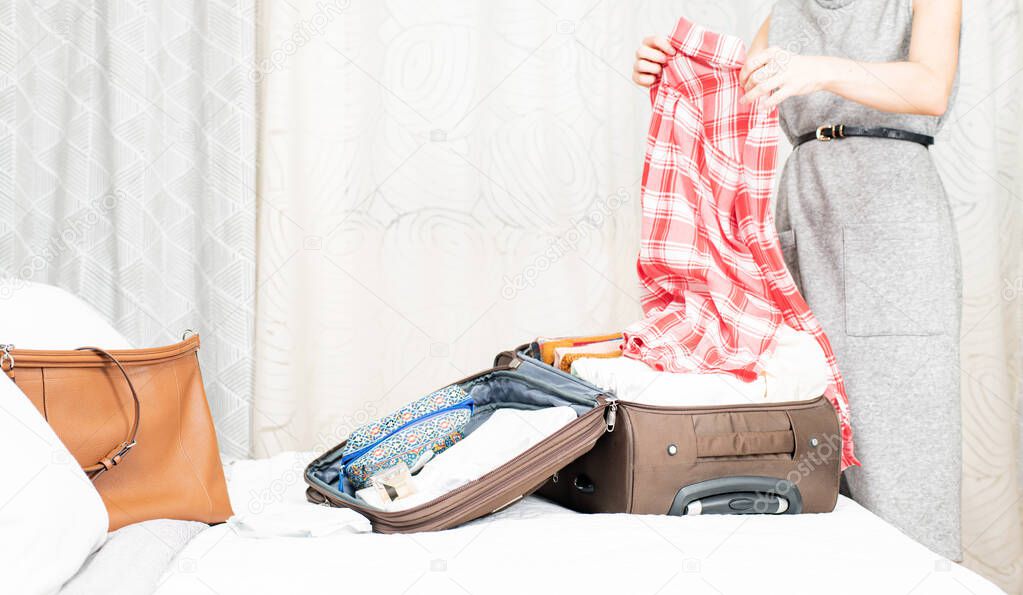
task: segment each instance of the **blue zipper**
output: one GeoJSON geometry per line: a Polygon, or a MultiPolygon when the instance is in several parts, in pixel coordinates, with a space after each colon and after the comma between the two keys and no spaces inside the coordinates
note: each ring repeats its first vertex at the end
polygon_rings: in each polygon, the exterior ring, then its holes
{"type": "Polygon", "coordinates": [[[344,466],[349,462],[361,456],[387,439],[408,427],[436,416],[442,414],[459,409],[468,409],[472,411],[475,406],[471,397],[457,403],[433,412],[422,417],[411,420],[366,446],[354,452],[344,456],[341,461],[343,475],[344,466]]]}

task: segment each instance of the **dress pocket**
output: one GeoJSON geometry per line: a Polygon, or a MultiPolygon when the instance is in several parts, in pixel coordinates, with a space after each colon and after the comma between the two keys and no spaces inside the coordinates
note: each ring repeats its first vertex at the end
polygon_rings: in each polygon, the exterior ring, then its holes
{"type": "Polygon", "coordinates": [[[847,225],[843,228],[846,333],[853,336],[920,335],[934,335],[948,332],[948,321],[955,317],[955,261],[952,253],[953,239],[942,235],[943,226],[929,223],[847,225]]]}
{"type": "Polygon", "coordinates": [[[804,297],[801,277],[799,269],[799,262],[796,243],[796,239],[794,230],[790,229],[778,233],[779,241],[780,246],[787,269],[792,277],[797,288],[804,297]]]}

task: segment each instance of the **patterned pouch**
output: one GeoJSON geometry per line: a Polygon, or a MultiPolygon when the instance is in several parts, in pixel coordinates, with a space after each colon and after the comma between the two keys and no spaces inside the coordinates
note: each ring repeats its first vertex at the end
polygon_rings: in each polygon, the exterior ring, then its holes
{"type": "Polygon", "coordinates": [[[390,414],[355,430],[348,439],[341,460],[343,474],[357,490],[368,486],[372,476],[401,462],[405,463],[410,469],[416,469],[418,462],[429,452],[430,456],[441,452],[462,438],[462,431],[472,415],[474,405],[467,393],[459,385],[453,385],[434,392],[413,402],[390,414]]]}

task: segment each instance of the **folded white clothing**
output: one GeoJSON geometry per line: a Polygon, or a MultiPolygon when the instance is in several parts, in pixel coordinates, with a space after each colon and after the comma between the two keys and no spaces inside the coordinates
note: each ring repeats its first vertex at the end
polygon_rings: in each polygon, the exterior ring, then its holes
{"type": "Polygon", "coordinates": [[[561,406],[536,410],[498,409],[483,423],[463,439],[434,457],[411,480],[416,493],[394,502],[385,502],[372,487],[361,490],[356,494],[373,506],[387,510],[402,510],[428,502],[476,479],[510,461],[577,418],[575,411],[570,407],[561,406]]]}
{"type": "Polygon", "coordinates": [[[774,402],[804,400],[816,398],[823,395],[831,378],[831,371],[824,352],[814,336],[809,333],[796,330],[786,325],[782,325],[776,330],[774,350],[762,357],[758,367],[766,383],[766,400],[774,402]]]}
{"type": "Polygon", "coordinates": [[[641,361],[626,357],[608,359],[582,358],[572,363],[571,372],[579,377],[614,393],[622,400],[653,405],[670,406],[732,405],[737,404],[796,401],[816,398],[824,393],[830,373],[824,353],[812,335],[784,325],[777,330],[775,349],[758,363],[758,379],[747,383],[728,373],[677,373],[656,371],[641,361]]]}
{"type": "Polygon", "coordinates": [[[241,536],[255,538],[286,537],[320,537],[342,532],[355,534],[372,532],[371,525],[367,518],[350,509],[344,508],[329,508],[308,503],[302,504],[285,503],[276,505],[263,512],[232,516],[227,522],[234,532],[241,536]]]}
{"type": "Polygon", "coordinates": [[[711,405],[760,402],[765,401],[766,383],[762,376],[751,382],[745,382],[729,374],[674,373],[657,371],[641,361],[626,357],[609,359],[583,358],[572,363],[571,372],[575,375],[615,394],[620,400],[660,406],[711,405]]]}

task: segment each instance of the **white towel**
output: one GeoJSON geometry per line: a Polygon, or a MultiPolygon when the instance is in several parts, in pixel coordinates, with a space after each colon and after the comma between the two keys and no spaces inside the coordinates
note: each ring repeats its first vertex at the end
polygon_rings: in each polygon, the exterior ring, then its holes
{"type": "Polygon", "coordinates": [[[497,409],[489,419],[460,441],[433,458],[412,480],[416,490],[414,494],[395,502],[383,502],[373,488],[362,489],[356,494],[372,505],[387,510],[401,510],[428,502],[476,479],[510,461],[577,418],[575,411],[569,407],[553,407],[536,410],[497,409]]]}
{"type": "Polygon", "coordinates": [[[798,401],[816,398],[823,394],[828,382],[830,371],[824,353],[812,335],[783,325],[777,330],[775,350],[759,362],[757,379],[751,382],[741,381],[733,375],[724,373],[677,373],[656,371],[641,361],[626,357],[607,359],[585,358],[574,361],[571,368],[573,374],[607,390],[612,391],[622,400],[653,405],[676,406],[730,405],[754,403],[798,401]]]}

